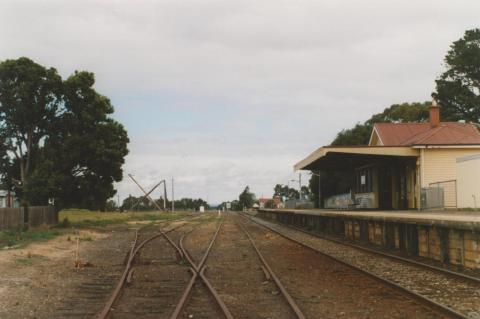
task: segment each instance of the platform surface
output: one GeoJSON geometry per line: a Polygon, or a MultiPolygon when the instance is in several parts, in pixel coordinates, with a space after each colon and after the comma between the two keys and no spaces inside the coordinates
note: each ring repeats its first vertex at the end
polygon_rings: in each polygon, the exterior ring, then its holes
{"type": "Polygon", "coordinates": [[[355,211],[333,210],[320,209],[308,210],[276,209],[260,209],[259,211],[269,212],[282,214],[283,213],[290,213],[302,215],[307,215],[331,217],[390,222],[435,226],[449,227],[453,228],[480,231],[480,212],[457,212],[419,211],[415,210],[407,211],[355,211]]]}

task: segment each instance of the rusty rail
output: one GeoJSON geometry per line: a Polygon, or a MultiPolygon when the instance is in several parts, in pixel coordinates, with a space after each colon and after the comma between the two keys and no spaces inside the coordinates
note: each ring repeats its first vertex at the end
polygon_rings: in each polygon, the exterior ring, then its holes
{"type": "Polygon", "coordinates": [[[228,319],[233,319],[233,317],[221,298],[204,274],[206,268],[205,264],[208,257],[223,224],[223,218],[218,226],[214,235],[206,251],[203,256],[201,261],[196,265],[193,260],[185,248],[183,244],[184,239],[187,235],[193,231],[193,230],[185,234],[181,237],[179,246],[182,251],[185,258],[190,264],[190,269],[192,273],[192,277],[189,283],[185,289],[170,318],[171,319],[177,319],[184,308],[189,298],[192,289],[199,276],[217,303],[224,315],[228,319]]]}
{"type": "Polygon", "coordinates": [[[447,306],[437,302],[425,296],[415,292],[392,281],[377,275],[367,270],[361,268],[343,260],[328,254],[322,251],[295,239],[290,237],[282,232],[261,223],[241,213],[238,215],[271,232],[275,233],[286,239],[296,243],[303,247],[313,251],[334,261],[342,264],[348,267],[366,275],[382,283],[395,289],[401,293],[439,312],[452,318],[468,319],[469,317],[447,306]]]}
{"type": "Polygon", "coordinates": [[[300,309],[286,289],[271,268],[261,253],[256,244],[254,240],[247,230],[239,223],[237,223],[242,230],[248,238],[253,247],[262,263],[264,268],[268,274],[274,281],[289,305],[295,314],[297,318],[302,319],[306,318],[300,309]]]}
{"type": "Polygon", "coordinates": [[[311,236],[317,237],[321,239],[345,246],[350,247],[373,254],[388,258],[389,259],[396,260],[406,264],[408,264],[438,272],[448,276],[452,277],[466,281],[470,281],[480,285],[480,278],[436,266],[428,264],[415,260],[410,259],[370,248],[333,238],[316,233],[294,226],[295,225],[282,224],[282,226],[304,233],[311,236]]]}
{"type": "Polygon", "coordinates": [[[138,230],[136,231],[134,240],[131,247],[129,257],[124,271],[115,289],[97,318],[99,319],[103,319],[107,318],[111,310],[113,305],[117,299],[125,283],[131,275],[132,265],[134,259],[138,252],[149,242],[159,237],[164,237],[169,244],[174,248],[180,259],[183,259],[183,253],[181,249],[167,236],[167,234],[181,227],[185,226],[185,223],[165,231],[160,228],[158,233],[146,239],[137,246],[138,236],[138,230]]]}

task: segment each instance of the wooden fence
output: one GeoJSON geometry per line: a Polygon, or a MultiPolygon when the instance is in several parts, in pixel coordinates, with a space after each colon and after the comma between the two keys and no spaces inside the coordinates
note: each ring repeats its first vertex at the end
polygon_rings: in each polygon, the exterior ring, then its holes
{"type": "Polygon", "coordinates": [[[24,225],[26,223],[30,227],[36,227],[45,224],[49,225],[58,223],[58,213],[54,206],[33,206],[28,208],[28,218],[29,219],[25,220],[25,208],[0,208],[0,229],[16,227],[24,225]]]}

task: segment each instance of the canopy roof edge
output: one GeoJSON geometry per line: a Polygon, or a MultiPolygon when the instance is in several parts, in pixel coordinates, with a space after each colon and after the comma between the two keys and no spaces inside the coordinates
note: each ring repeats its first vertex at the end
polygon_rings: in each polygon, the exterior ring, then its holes
{"type": "Polygon", "coordinates": [[[395,156],[418,157],[419,151],[410,147],[401,147],[395,146],[391,147],[387,146],[325,146],[316,150],[305,158],[300,161],[294,165],[294,171],[302,170],[304,169],[314,162],[330,153],[356,154],[363,155],[395,156]]]}

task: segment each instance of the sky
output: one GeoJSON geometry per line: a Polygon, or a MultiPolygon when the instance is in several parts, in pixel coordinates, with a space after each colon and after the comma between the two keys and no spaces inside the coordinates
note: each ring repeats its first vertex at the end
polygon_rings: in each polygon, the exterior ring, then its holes
{"type": "MultiPolygon", "coordinates": [[[[435,87],[435,80],[444,69],[443,60],[452,42],[462,37],[465,30],[480,27],[480,1],[476,0],[342,0],[249,0],[69,1],[12,1],[0,0],[0,61],[26,56],[47,67],[55,67],[64,78],[78,70],[87,70],[96,73],[96,91],[110,98],[116,110],[113,117],[126,127],[130,138],[129,151],[124,168],[124,180],[116,185],[121,199],[129,195],[140,196],[141,192],[125,174],[130,173],[147,189],[165,178],[170,189],[171,177],[175,178],[175,197],[200,197],[214,204],[234,199],[248,185],[257,196],[271,196],[276,183],[298,187],[298,173],[293,173],[293,165],[318,147],[329,144],[340,130],[351,127],[395,103],[427,101],[435,87]]],[[[309,180],[308,172],[302,172],[302,184],[309,180]]]]}

